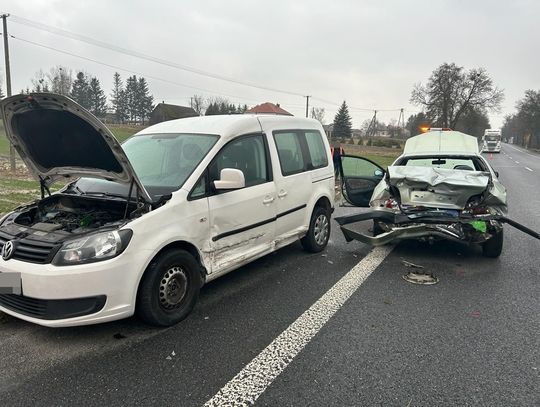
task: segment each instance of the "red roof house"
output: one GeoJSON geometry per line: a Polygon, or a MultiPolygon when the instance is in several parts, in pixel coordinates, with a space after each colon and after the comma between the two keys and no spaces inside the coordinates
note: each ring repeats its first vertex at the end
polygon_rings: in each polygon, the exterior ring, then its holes
{"type": "Polygon", "coordinates": [[[268,102],[266,102],[253,107],[247,110],[245,113],[262,113],[269,114],[284,115],[293,116],[292,114],[281,108],[279,104],[275,104],[268,102]]]}

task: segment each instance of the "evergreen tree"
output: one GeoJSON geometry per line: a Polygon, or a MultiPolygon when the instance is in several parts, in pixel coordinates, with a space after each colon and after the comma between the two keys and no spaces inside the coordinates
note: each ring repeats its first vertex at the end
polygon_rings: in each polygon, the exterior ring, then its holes
{"type": "Polygon", "coordinates": [[[78,72],[72,86],[70,97],[83,107],[86,109],[90,109],[91,104],[90,99],[90,92],[88,80],[84,72],[78,72]]]}
{"type": "Polygon", "coordinates": [[[205,113],[206,116],[220,114],[219,112],[219,108],[217,104],[212,102],[208,106],[205,113]]]}
{"type": "Polygon", "coordinates": [[[154,100],[152,95],[150,95],[147,82],[144,77],[140,77],[137,82],[137,104],[136,102],[137,115],[140,119],[143,125],[148,117],[149,118],[153,108],[153,104],[154,100]]]}
{"type": "Polygon", "coordinates": [[[95,116],[100,117],[105,116],[107,108],[106,102],[106,98],[105,93],[101,87],[99,80],[95,77],[92,77],[88,86],[89,92],[88,90],[90,105],[90,110],[95,116]]]}
{"type": "Polygon", "coordinates": [[[344,100],[334,119],[333,130],[333,137],[340,138],[352,138],[352,125],[351,118],[349,114],[347,105],[344,100]]]}
{"type": "Polygon", "coordinates": [[[138,106],[137,99],[137,92],[138,88],[136,74],[127,78],[126,82],[125,93],[126,112],[128,120],[133,123],[137,120],[137,110],[138,106]]]}
{"type": "Polygon", "coordinates": [[[125,94],[121,77],[119,73],[115,72],[113,79],[113,88],[111,96],[112,103],[112,107],[117,123],[123,123],[126,119],[126,111],[125,94]]]}

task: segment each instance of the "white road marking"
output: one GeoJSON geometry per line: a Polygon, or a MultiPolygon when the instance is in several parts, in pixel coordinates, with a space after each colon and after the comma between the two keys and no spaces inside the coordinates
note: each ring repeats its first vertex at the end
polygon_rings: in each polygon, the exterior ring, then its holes
{"type": "Polygon", "coordinates": [[[511,158],[513,157],[509,156],[508,155],[509,159],[513,159],[511,158]]]}
{"type": "Polygon", "coordinates": [[[526,169],[531,172],[533,172],[533,170],[532,169],[528,167],[523,167],[526,169]]]}
{"type": "Polygon", "coordinates": [[[205,403],[205,406],[251,406],[271,384],[284,370],[320,330],[392,251],[393,246],[383,246],[375,248],[344,276],[294,322],[274,340],[215,395],[205,403]]]}
{"type": "Polygon", "coordinates": [[[522,149],[519,149],[515,147],[511,146],[508,146],[511,148],[521,153],[523,153],[529,155],[529,156],[538,158],[538,155],[532,154],[522,149]]]}
{"type": "Polygon", "coordinates": [[[516,164],[521,164],[517,161],[515,161],[516,164]]]}

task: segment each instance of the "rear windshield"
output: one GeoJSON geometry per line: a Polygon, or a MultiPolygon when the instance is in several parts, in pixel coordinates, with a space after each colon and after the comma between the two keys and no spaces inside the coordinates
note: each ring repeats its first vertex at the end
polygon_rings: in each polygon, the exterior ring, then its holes
{"type": "Polygon", "coordinates": [[[475,157],[459,156],[435,156],[427,157],[424,156],[420,157],[406,157],[402,159],[394,165],[403,166],[416,166],[449,169],[475,171],[487,171],[487,169],[479,159],[475,157]]]}

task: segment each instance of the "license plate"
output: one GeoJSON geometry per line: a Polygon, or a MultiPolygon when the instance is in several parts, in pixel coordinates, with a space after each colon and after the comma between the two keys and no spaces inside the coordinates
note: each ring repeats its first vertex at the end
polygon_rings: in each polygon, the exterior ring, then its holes
{"type": "Polygon", "coordinates": [[[15,294],[20,295],[22,291],[21,278],[21,273],[15,272],[0,272],[0,294],[15,294]]]}

